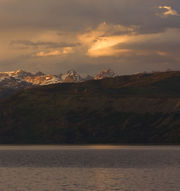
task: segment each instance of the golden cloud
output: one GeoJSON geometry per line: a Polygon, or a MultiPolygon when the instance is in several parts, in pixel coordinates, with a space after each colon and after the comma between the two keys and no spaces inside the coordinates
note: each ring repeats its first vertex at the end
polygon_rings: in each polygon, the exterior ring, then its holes
{"type": "Polygon", "coordinates": [[[92,43],[91,47],[88,50],[88,55],[92,57],[107,56],[118,55],[122,53],[126,53],[132,51],[129,49],[115,49],[114,46],[116,46],[118,44],[127,42],[130,39],[128,38],[130,37],[122,35],[124,36],[115,36],[99,38],[96,42],[92,43]]]}
{"type": "Polygon", "coordinates": [[[171,7],[169,6],[160,6],[157,8],[162,9],[165,11],[161,14],[159,15],[161,16],[165,16],[166,17],[170,15],[175,16],[180,16],[180,14],[175,10],[171,7]]]}
{"type": "Polygon", "coordinates": [[[128,41],[129,40],[129,36],[133,35],[135,32],[135,26],[125,27],[127,26],[117,25],[111,25],[113,24],[108,25],[105,21],[104,23],[101,23],[96,29],[90,30],[89,28],[86,33],[79,35],[79,39],[82,45],[86,46],[87,48],[88,49],[86,54],[89,56],[94,57],[107,56],[118,55],[118,54],[130,52],[132,50],[127,49],[115,50],[113,47],[120,43],[124,43],[128,41]]]}
{"type": "Polygon", "coordinates": [[[168,53],[166,52],[161,51],[157,51],[157,55],[162,56],[168,56],[168,53]]]}
{"type": "Polygon", "coordinates": [[[112,25],[109,26],[105,23],[98,25],[97,29],[92,30],[80,35],[79,39],[83,46],[86,47],[87,52],[86,53],[89,57],[94,57],[115,56],[132,54],[137,55],[142,55],[146,56],[149,55],[168,56],[168,54],[162,50],[157,48],[151,48],[151,46],[156,47],[155,43],[159,45],[165,42],[168,43],[169,41],[173,41],[173,38],[177,39],[176,38],[179,34],[179,32],[175,30],[169,30],[169,29],[163,32],[158,33],[146,34],[138,34],[135,29],[135,27],[129,28],[131,27],[127,27],[112,25]],[[154,45],[150,44],[154,43],[154,45]],[[111,30],[108,29],[111,28],[111,30]]]}
{"type": "Polygon", "coordinates": [[[73,49],[71,47],[67,47],[61,50],[46,51],[41,51],[36,54],[37,57],[45,57],[56,56],[60,56],[69,54],[73,52],[73,49]]]}
{"type": "Polygon", "coordinates": [[[91,29],[91,28],[87,30],[84,34],[79,35],[79,39],[84,45],[84,43],[88,44],[92,42],[93,41],[97,40],[101,37],[107,37],[116,36],[122,34],[120,35],[127,34],[133,34],[135,32],[136,26],[132,26],[128,27],[122,25],[118,25],[108,24],[105,22],[100,24],[99,24],[97,28],[95,29],[91,29]]]}

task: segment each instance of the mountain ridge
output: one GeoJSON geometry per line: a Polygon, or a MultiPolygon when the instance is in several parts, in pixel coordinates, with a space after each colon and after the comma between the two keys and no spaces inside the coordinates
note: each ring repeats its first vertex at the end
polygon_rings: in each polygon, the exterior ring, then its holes
{"type": "MultiPolygon", "coordinates": [[[[55,75],[49,74],[45,74],[41,72],[34,73],[23,71],[25,70],[15,70],[17,71],[4,72],[0,72],[0,98],[3,97],[10,95],[15,92],[18,91],[29,88],[48,85],[52,84],[65,83],[76,83],[94,79],[98,80],[98,74],[94,77],[88,75],[84,78],[74,70],[70,70],[63,74],[55,75]]],[[[114,72],[113,72],[109,69],[101,72],[99,73],[103,72],[104,76],[104,78],[102,74],[100,79],[114,76],[114,72]],[[110,75],[113,74],[113,76],[110,75]]]]}
{"type": "Polygon", "coordinates": [[[18,80],[33,84],[34,85],[46,85],[58,83],[75,82],[80,82],[85,81],[89,79],[94,79],[98,80],[110,77],[114,77],[115,75],[115,73],[110,69],[106,69],[100,72],[96,75],[94,77],[89,75],[88,75],[84,78],[74,70],[68,70],[66,73],[62,74],[62,73],[57,75],[49,74],[45,74],[41,72],[34,73],[28,72],[25,71],[20,69],[20,70],[13,71],[7,72],[0,72],[0,82],[1,82],[6,79],[13,79],[13,78],[18,80]]]}

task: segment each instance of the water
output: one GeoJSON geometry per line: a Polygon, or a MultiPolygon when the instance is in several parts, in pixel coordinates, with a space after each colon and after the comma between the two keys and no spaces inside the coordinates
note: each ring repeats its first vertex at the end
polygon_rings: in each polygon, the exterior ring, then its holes
{"type": "Polygon", "coordinates": [[[176,191],[180,190],[180,146],[108,146],[27,146],[0,146],[0,191],[176,191]]]}

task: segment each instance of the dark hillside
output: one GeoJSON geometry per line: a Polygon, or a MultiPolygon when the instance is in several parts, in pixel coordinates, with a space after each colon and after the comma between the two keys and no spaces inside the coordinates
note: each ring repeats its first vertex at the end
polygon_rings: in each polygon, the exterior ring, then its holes
{"type": "Polygon", "coordinates": [[[163,144],[172,143],[180,143],[180,72],[161,72],[149,74],[139,74],[128,76],[123,76],[96,81],[94,80],[81,83],[68,83],[45,86],[31,89],[24,90],[0,102],[0,143],[37,143],[41,144],[46,143],[103,143],[159,143],[163,144]]]}

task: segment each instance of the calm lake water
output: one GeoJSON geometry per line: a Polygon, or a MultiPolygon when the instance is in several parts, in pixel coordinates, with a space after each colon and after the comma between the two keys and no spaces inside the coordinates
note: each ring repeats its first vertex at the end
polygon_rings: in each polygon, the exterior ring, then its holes
{"type": "Polygon", "coordinates": [[[180,190],[180,146],[102,146],[97,146],[0,146],[0,191],[176,191],[180,190]]]}

